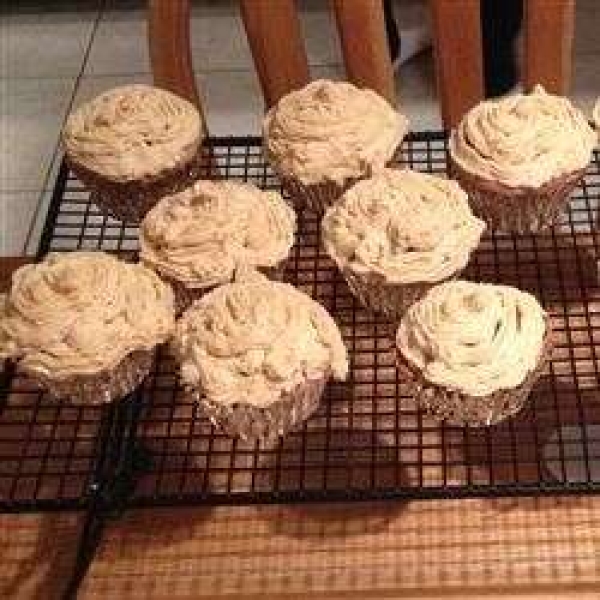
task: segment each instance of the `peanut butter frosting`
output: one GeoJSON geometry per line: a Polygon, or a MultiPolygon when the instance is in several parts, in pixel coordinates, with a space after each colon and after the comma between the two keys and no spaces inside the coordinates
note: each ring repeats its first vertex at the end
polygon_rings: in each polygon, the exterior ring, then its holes
{"type": "Polygon", "coordinates": [[[77,163],[96,173],[118,182],[130,181],[158,175],[162,172],[188,163],[197,152],[201,139],[202,127],[199,112],[190,102],[165,90],[145,85],[136,84],[116,88],[100,95],[82,106],[69,116],[63,134],[63,141],[68,156],[77,163]]]}
{"type": "Polygon", "coordinates": [[[325,181],[332,181],[340,183],[349,178],[359,177],[383,167],[393,154],[407,132],[408,124],[407,119],[393,108],[387,101],[371,90],[359,88],[349,83],[317,80],[302,89],[286,95],[266,115],[263,126],[267,154],[277,170],[282,174],[293,177],[308,185],[325,181]]]}
{"type": "Polygon", "coordinates": [[[272,282],[257,274],[250,279],[227,284],[210,292],[191,307],[178,322],[174,338],[174,347],[181,364],[181,377],[184,385],[193,389],[201,389],[211,401],[225,405],[247,403],[256,406],[267,406],[280,399],[282,393],[290,391],[308,379],[317,379],[331,375],[339,379],[345,379],[348,369],[347,352],[336,324],[324,308],[308,296],[288,284],[272,282]]]}
{"type": "Polygon", "coordinates": [[[511,389],[521,384],[529,373],[535,369],[542,354],[547,325],[544,311],[532,295],[512,287],[463,281],[454,281],[435,286],[419,301],[411,306],[402,320],[397,335],[397,345],[404,358],[421,372],[425,379],[435,384],[478,397],[485,396],[498,390],[511,389]]]}
{"type": "Polygon", "coordinates": [[[167,339],[174,327],[174,303],[172,290],[151,271],[140,265],[128,264],[101,252],[75,252],[49,255],[43,262],[25,266],[16,271],[0,322],[0,354],[18,361],[25,371],[42,375],[57,381],[75,375],[91,375],[113,368],[130,353],[136,350],[149,350],[167,339]]]}
{"type": "Polygon", "coordinates": [[[182,192],[163,199],[145,218],[141,225],[140,238],[141,260],[160,273],[180,281],[190,288],[204,288],[231,281],[236,268],[241,265],[260,267],[275,266],[287,257],[294,242],[295,228],[295,212],[276,191],[262,191],[253,185],[228,181],[206,181],[197,182],[182,192]]]}
{"type": "Polygon", "coordinates": [[[539,187],[553,179],[586,168],[596,143],[596,136],[583,114],[566,98],[549,94],[540,86],[536,86],[531,94],[520,94],[500,99],[483,102],[468,112],[450,137],[450,150],[452,158],[462,169],[483,178],[511,186],[539,187]]]}
{"type": "Polygon", "coordinates": [[[466,194],[456,182],[409,170],[385,169],[371,178],[360,181],[346,192],[339,203],[328,210],[322,222],[324,246],[341,270],[347,268],[358,273],[377,273],[390,283],[438,282],[452,275],[466,266],[470,254],[477,246],[485,227],[484,223],[471,213],[466,194]]]}

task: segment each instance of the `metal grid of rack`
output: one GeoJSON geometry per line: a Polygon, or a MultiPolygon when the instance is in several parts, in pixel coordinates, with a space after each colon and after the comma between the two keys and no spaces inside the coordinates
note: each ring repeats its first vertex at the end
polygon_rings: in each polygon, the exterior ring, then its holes
{"type": "MultiPolygon", "coordinates": [[[[318,218],[310,212],[299,213],[299,235],[287,268],[287,279],[316,298],[332,312],[343,333],[352,360],[349,381],[329,384],[319,411],[304,426],[271,447],[229,438],[212,427],[185,397],[177,383],[174,365],[165,350],[158,351],[151,375],[134,395],[113,408],[72,406],[51,401],[22,378],[6,372],[0,385],[0,507],[9,510],[85,507],[91,490],[107,482],[123,506],[192,503],[268,502],[389,497],[419,498],[600,490],[600,321],[599,246],[600,162],[597,154],[583,183],[577,189],[562,223],[547,233],[520,236],[489,234],[475,254],[465,277],[512,284],[535,293],[550,314],[557,344],[550,366],[522,412],[499,426],[480,429],[458,428],[434,422],[417,410],[396,371],[392,350],[394,327],[360,307],[320,246],[318,218]]],[[[76,179],[63,166],[52,200],[40,250],[104,249],[135,257],[137,229],[101,215],[76,179]]],[[[278,188],[278,181],[263,161],[259,138],[210,139],[206,147],[209,155],[203,175],[249,180],[265,188],[278,188]]],[[[400,165],[442,174],[446,172],[446,140],[441,134],[414,134],[403,145],[396,158],[400,165]]]]}

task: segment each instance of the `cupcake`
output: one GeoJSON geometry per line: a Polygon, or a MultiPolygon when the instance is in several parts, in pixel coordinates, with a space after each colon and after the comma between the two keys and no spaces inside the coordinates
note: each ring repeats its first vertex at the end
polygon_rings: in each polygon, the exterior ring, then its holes
{"type": "Polygon", "coordinates": [[[121,398],[133,390],[149,372],[153,349],[168,338],[174,328],[174,304],[172,291],[151,271],[140,265],[126,263],[102,252],[75,252],[49,255],[43,262],[22,267],[15,272],[0,321],[0,355],[15,362],[18,369],[43,386],[55,397],[90,404],[107,403],[121,398]]]}
{"type": "Polygon", "coordinates": [[[468,112],[451,136],[449,144],[452,171],[469,195],[473,211],[495,229],[517,232],[537,231],[553,224],[566,205],[567,198],[584,174],[596,143],[596,136],[583,114],[565,98],[546,93],[541,86],[536,86],[532,93],[483,102],[468,112]]]}
{"type": "Polygon", "coordinates": [[[250,278],[221,286],[208,293],[187,310],[177,324],[172,347],[180,363],[181,378],[185,387],[200,404],[201,408],[214,424],[229,434],[245,439],[273,441],[306,420],[317,408],[325,385],[330,378],[345,379],[348,367],[347,353],[337,326],[324,308],[308,296],[288,284],[270,281],[257,273],[250,278]]]}
{"type": "Polygon", "coordinates": [[[143,263],[154,270],[173,287],[179,312],[183,310],[209,289],[232,280],[236,268],[240,265],[256,268],[274,277],[282,276],[285,261],[294,242],[296,220],[294,211],[277,192],[260,190],[253,185],[228,181],[198,181],[184,191],[165,198],[146,215],[140,227],[140,256],[143,263]]]}
{"type": "Polygon", "coordinates": [[[128,85],[111,90],[86,103],[69,116],[63,134],[63,142],[69,167],[91,191],[93,200],[102,212],[122,220],[138,222],[160,197],[184,187],[194,175],[202,134],[202,123],[199,113],[193,104],[167,91],[145,85],[128,85]]]}
{"type": "Polygon", "coordinates": [[[353,183],[384,167],[391,158],[407,132],[407,119],[396,111],[388,102],[371,90],[359,88],[349,83],[320,80],[311,83],[304,88],[286,95],[266,115],[263,126],[264,144],[266,156],[295,204],[321,212],[332,203],[353,183]]]}
{"type": "Polygon", "coordinates": [[[486,225],[471,213],[466,194],[456,182],[409,170],[385,169],[370,178],[360,181],[345,193],[336,205],[328,209],[322,222],[322,237],[326,251],[341,271],[353,292],[365,306],[393,320],[398,320],[410,305],[435,284],[456,277],[468,263],[471,252],[477,247],[486,225]]]}
{"type": "Polygon", "coordinates": [[[512,287],[462,281],[455,281],[436,286],[408,310],[399,327],[396,339],[400,372],[412,382],[417,403],[434,417],[454,425],[482,426],[495,424],[520,410],[541,373],[551,352],[551,331],[548,317],[533,295],[512,287]]]}

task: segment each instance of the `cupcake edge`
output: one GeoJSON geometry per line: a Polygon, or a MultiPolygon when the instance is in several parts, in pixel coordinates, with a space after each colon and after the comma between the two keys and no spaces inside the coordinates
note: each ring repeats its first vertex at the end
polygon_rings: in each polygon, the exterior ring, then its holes
{"type": "Polygon", "coordinates": [[[121,399],[136,389],[150,372],[153,359],[153,351],[141,349],[132,352],[125,356],[116,367],[109,369],[104,369],[93,374],[75,375],[61,379],[56,379],[22,367],[19,362],[16,368],[48,391],[51,396],[57,400],[65,400],[76,404],[97,405],[108,404],[121,399]]]}
{"type": "Polygon", "coordinates": [[[485,221],[491,229],[519,233],[535,233],[546,229],[554,225],[566,208],[569,196],[584,176],[587,168],[582,169],[554,178],[538,188],[522,186],[512,187],[499,182],[486,179],[467,171],[450,156],[450,166],[451,174],[467,192],[473,213],[485,221]]]}
{"type": "Polygon", "coordinates": [[[274,443],[281,437],[307,420],[318,408],[326,384],[330,375],[325,373],[319,378],[308,379],[294,387],[291,391],[282,392],[279,399],[267,406],[255,406],[251,404],[242,402],[231,405],[224,405],[211,400],[196,389],[188,390],[202,413],[207,416],[211,423],[226,434],[239,437],[246,441],[253,441],[260,440],[267,443],[274,443]]]}
{"type": "Polygon", "coordinates": [[[519,385],[510,389],[500,389],[484,396],[475,396],[428,381],[419,369],[407,361],[396,345],[396,361],[398,370],[403,381],[410,384],[412,393],[417,405],[432,417],[453,426],[484,427],[494,425],[518,413],[526,402],[532,389],[544,370],[552,352],[553,344],[553,335],[548,316],[545,318],[546,330],[536,365],[519,385]]]}
{"type": "Polygon", "coordinates": [[[409,307],[424,296],[430,289],[439,284],[455,279],[462,273],[463,269],[458,270],[450,276],[437,282],[419,282],[402,284],[394,283],[388,283],[382,276],[375,276],[371,273],[359,274],[344,266],[341,271],[351,291],[364,307],[374,312],[382,315],[388,319],[395,322],[400,320],[409,307]]]}
{"type": "MultiPolygon", "coordinates": [[[[162,274],[159,270],[155,270],[151,265],[144,265],[148,268],[154,270],[161,279],[173,290],[175,301],[175,312],[178,317],[206,294],[219,286],[236,280],[234,276],[227,280],[217,284],[205,287],[192,287],[187,285],[182,281],[174,277],[162,274]]],[[[270,279],[277,281],[283,281],[287,265],[288,258],[287,257],[272,267],[261,267],[259,266],[253,267],[258,271],[270,279]]]]}
{"type": "Polygon", "coordinates": [[[166,169],[153,176],[138,180],[119,182],[107,178],[91,170],[67,155],[66,161],[70,169],[91,193],[91,200],[100,210],[104,214],[125,222],[139,223],[150,209],[164,196],[181,191],[199,178],[203,168],[207,163],[207,158],[201,145],[191,160],[170,169],[166,169]]]}

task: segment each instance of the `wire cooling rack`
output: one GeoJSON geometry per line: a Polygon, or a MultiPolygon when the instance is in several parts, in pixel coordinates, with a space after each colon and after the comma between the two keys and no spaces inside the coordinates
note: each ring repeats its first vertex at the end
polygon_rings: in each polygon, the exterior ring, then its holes
{"type": "MultiPolygon", "coordinates": [[[[552,361],[523,411],[503,424],[480,430],[439,425],[418,411],[397,374],[392,351],[393,327],[361,308],[320,246],[318,218],[309,212],[299,214],[299,235],[287,268],[287,279],[316,298],[332,312],[343,333],[352,360],[349,381],[329,384],[319,411],[303,426],[272,447],[229,438],[213,428],[185,397],[177,383],[174,365],[164,349],[157,353],[153,371],[136,394],[121,404],[136,404],[115,426],[119,407],[108,410],[54,403],[24,379],[6,374],[0,388],[0,506],[10,510],[85,506],[88,491],[111,463],[129,506],[186,503],[266,502],[389,497],[421,498],[599,490],[600,486],[600,311],[598,207],[600,196],[600,164],[597,154],[584,181],[576,190],[562,224],[540,235],[487,235],[473,258],[466,276],[474,279],[512,284],[534,293],[550,313],[557,340],[552,361]]],[[[104,249],[135,257],[137,229],[101,215],[77,180],[62,167],[41,242],[40,254],[51,250],[104,249]]],[[[259,138],[223,138],[210,140],[206,147],[209,156],[202,175],[248,180],[264,188],[278,188],[278,181],[263,161],[259,138]]],[[[446,173],[446,142],[443,135],[415,134],[403,143],[396,162],[425,172],[446,173]]]]}

